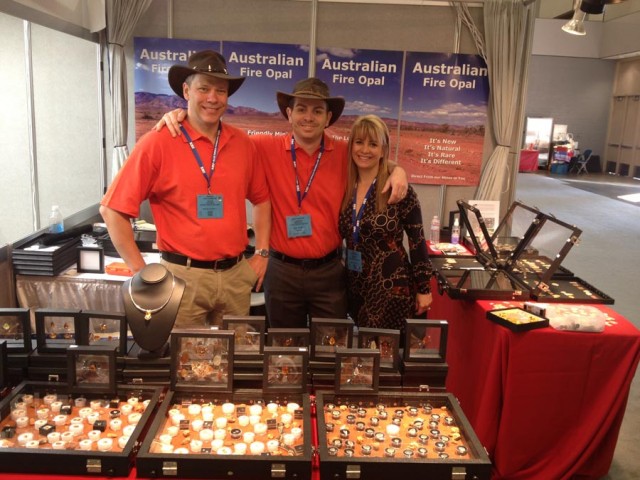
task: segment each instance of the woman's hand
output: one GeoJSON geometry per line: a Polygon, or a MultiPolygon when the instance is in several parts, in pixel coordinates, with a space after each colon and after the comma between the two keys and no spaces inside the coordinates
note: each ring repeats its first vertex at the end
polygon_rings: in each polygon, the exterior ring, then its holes
{"type": "Polygon", "coordinates": [[[416,294],[416,303],[415,305],[416,315],[419,315],[429,310],[432,303],[432,293],[422,294],[416,294]]]}

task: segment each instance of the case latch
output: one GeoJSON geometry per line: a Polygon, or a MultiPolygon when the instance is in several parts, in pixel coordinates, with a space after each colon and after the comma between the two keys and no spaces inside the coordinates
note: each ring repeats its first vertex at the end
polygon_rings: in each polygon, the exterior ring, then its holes
{"type": "Polygon", "coordinates": [[[347,465],[346,468],[346,479],[360,479],[361,477],[361,470],[359,465],[347,465]]]}
{"type": "Polygon", "coordinates": [[[465,467],[453,467],[452,470],[451,475],[451,479],[454,480],[465,480],[466,478],[466,471],[465,467]]]}
{"type": "Polygon", "coordinates": [[[101,459],[87,459],[86,465],[87,473],[102,473],[101,463],[101,459]]]}
{"type": "Polygon", "coordinates": [[[279,464],[272,464],[271,469],[271,477],[274,478],[285,478],[286,474],[286,466],[287,465],[278,463],[279,464]]]}
{"type": "Polygon", "coordinates": [[[177,462],[173,461],[165,461],[162,465],[162,469],[163,475],[168,476],[177,476],[177,462]]]}

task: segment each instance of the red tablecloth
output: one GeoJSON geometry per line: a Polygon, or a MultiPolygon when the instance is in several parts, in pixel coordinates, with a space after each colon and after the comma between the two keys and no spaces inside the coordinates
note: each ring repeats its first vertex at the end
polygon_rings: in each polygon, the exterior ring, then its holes
{"type": "Polygon", "coordinates": [[[520,154],[519,165],[519,172],[538,171],[538,164],[539,150],[521,150],[520,154]]]}
{"type": "Polygon", "coordinates": [[[451,300],[447,295],[435,295],[429,318],[449,320],[447,359],[450,368],[446,385],[448,391],[457,396],[465,413],[493,461],[493,479],[526,480],[568,479],[574,477],[599,479],[609,471],[631,384],[640,356],[640,333],[634,325],[607,307],[597,306],[615,318],[616,324],[607,326],[603,333],[560,332],[550,327],[518,334],[486,319],[486,312],[495,308],[496,302],[451,300]]]}

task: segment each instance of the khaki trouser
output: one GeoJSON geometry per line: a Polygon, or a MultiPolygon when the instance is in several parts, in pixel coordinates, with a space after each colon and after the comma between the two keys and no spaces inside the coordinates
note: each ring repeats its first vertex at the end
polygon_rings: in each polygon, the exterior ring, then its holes
{"type": "Polygon", "coordinates": [[[227,270],[215,270],[182,266],[162,260],[161,263],[177,277],[187,282],[176,320],[174,328],[202,328],[210,325],[221,326],[223,315],[236,315],[241,316],[249,314],[251,295],[251,291],[257,279],[257,275],[246,259],[242,259],[238,264],[227,270]]]}

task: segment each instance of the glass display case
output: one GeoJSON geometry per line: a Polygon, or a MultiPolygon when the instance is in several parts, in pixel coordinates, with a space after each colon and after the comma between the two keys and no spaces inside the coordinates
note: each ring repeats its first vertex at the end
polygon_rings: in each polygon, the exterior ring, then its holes
{"type": "Polygon", "coordinates": [[[613,303],[613,299],[560,266],[562,262],[573,246],[577,244],[581,233],[580,229],[515,201],[493,234],[489,234],[479,210],[460,199],[458,204],[464,227],[463,232],[472,244],[475,252],[475,262],[443,263],[437,271],[439,288],[454,298],[493,300],[525,300],[532,299],[547,302],[590,303],[613,303]]]}
{"type": "Polygon", "coordinates": [[[491,475],[491,464],[484,450],[457,402],[451,394],[392,393],[380,393],[370,394],[321,392],[316,395],[319,445],[320,478],[360,478],[370,480],[386,480],[403,476],[410,478],[448,479],[459,478],[489,479],[491,475]]]}
{"type": "Polygon", "coordinates": [[[259,478],[293,478],[303,480],[311,478],[312,465],[311,414],[309,396],[302,393],[289,393],[289,389],[295,387],[299,390],[304,381],[301,369],[305,367],[306,355],[298,355],[296,349],[284,349],[285,352],[268,349],[265,354],[268,363],[264,378],[270,388],[259,390],[234,390],[229,379],[233,379],[234,350],[233,331],[191,331],[185,330],[172,333],[172,354],[177,358],[172,365],[172,385],[157,413],[137,456],[136,464],[138,476],[146,478],[230,478],[248,480],[259,478]],[[194,362],[203,367],[200,375],[195,375],[194,362]],[[207,381],[211,378],[220,379],[219,383],[207,381]],[[281,355],[288,357],[283,363],[281,355]],[[278,384],[270,381],[275,378],[278,384]]]}

